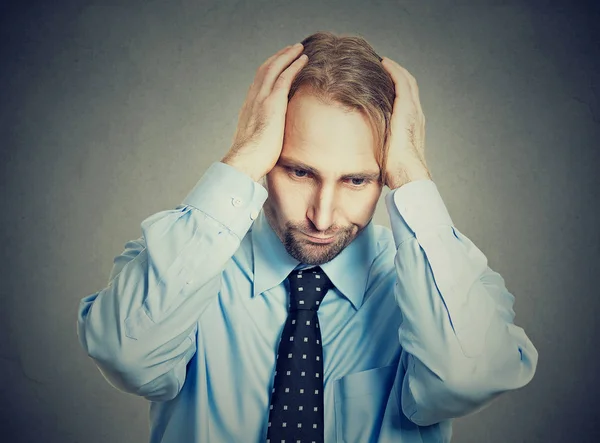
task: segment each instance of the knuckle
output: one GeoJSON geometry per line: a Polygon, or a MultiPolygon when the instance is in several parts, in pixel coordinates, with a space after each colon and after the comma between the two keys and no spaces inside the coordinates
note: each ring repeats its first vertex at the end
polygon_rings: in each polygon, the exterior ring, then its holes
{"type": "Polygon", "coordinates": [[[260,81],[266,77],[272,70],[273,68],[273,60],[267,60],[260,66],[257,73],[258,74],[257,76],[260,81]]]}
{"type": "Polygon", "coordinates": [[[255,81],[258,81],[263,77],[264,73],[266,67],[268,62],[264,62],[264,63],[260,65],[256,71],[255,77],[255,81]]]}
{"type": "Polygon", "coordinates": [[[288,71],[283,72],[278,78],[276,83],[279,83],[280,86],[284,86],[289,83],[290,83],[293,76],[293,73],[288,70],[288,71]]]}
{"type": "Polygon", "coordinates": [[[269,75],[273,74],[273,73],[276,69],[276,65],[275,65],[272,63],[271,63],[264,67],[264,74],[268,76],[269,75]]]}
{"type": "Polygon", "coordinates": [[[261,114],[264,115],[270,115],[275,105],[276,96],[272,94],[270,94],[270,95],[266,97],[262,103],[261,108],[261,114]]]}
{"type": "Polygon", "coordinates": [[[269,97],[268,96],[256,104],[255,112],[254,113],[256,122],[260,121],[263,117],[264,115],[268,115],[271,105],[269,97]]]}
{"type": "Polygon", "coordinates": [[[257,81],[256,80],[252,82],[252,83],[248,89],[247,94],[247,100],[256,95],[256,91],[259,89],[258,86],[259,85],[257,81]]]}
{"type": "Polygon", "coordinates": [[[264,102],[268,96],[268,92],[265,91],[264,88],[262,88],[258,90],[254,99],[255,102],[260,104],[264,102]]]}
{"type": "MultiPolygon", "coordinates": [[[[274,84],[273,88],[273,92],[275,92],[279,93],[279,91],[285,87],[285,77],[279,77],[274,84]]],[[[270,95],[269,99],[271,100],[269,101],[273,101],[273,95],[270,95]]]]}
{"type": "Polygon", "coordinates": [[[277,78],[275,84],[279,87],[283,86],[288,80],[289,75],[287,73],[283,73],[277,78]]]}

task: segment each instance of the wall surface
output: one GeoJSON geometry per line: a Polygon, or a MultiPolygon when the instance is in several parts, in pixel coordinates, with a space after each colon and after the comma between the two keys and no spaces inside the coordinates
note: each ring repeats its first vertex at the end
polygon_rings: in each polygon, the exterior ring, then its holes
{"type": "MultiPolygon", "coordinates": [[[[0,3],[0,132],[2,265],[0,323],[0,423],[1,441],[67,443],[143,442],[148,440],[148,411],[145,399],[123,394],[109,385],[77,343],[76,318],[80,299],[105,287],[113,262],[127,241],[140,236],[140,222],[153,213],[177,206],[211,163],[220,159],[231,143],[240,107],[257,68],[270,54],[319,30],[362,35],[382,54],[404,65],[417,79],[427,123],[426,160],[456,226],[486,254],[490,267],[501,274],[515,299],[516,324],[524,328],[540,353],[537,374],[528,386],[503,396],[482,412],[455,421],[454,442],[600,442],[597,400],[600,394],[597,319],[600,306],[597,281],[600,259],[599,167],[600,115],[600,8],[591,4],[541,1],[315,1],[85,1],[25,1],[0,3]]],[[[390,226],[384,203],[380,201],[375,222],[390,226]]]]}

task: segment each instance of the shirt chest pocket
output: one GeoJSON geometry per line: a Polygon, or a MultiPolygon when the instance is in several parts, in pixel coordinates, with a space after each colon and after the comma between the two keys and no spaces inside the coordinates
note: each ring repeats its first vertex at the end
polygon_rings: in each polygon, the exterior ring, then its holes
{"type": "Polygon", "coordinates": [[[347,375],[334,382],[334,394],[336,437],[336,441],[345,443],[356,442],[364,443],[371,442],[376,442],[384,419],[389,420],[394,415],[398,415],[398,408],[395,402],[395,396],[391,393],[398,365],[393,365],[371,369],[347,375]],[[391,408],[386,407],[390,404],[391,408]]]}

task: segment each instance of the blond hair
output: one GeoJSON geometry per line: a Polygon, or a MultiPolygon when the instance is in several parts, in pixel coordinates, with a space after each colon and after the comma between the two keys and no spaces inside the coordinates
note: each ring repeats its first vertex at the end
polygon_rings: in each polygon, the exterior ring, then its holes
{"type": "Polygon", "coordinates": [[[380,180],[383,179],[387,154],[387,143],[390,132],[390,121],[395,95],[394,82],[381,64],[382,59],[362,36],[344,34],[336,35],[331,32],[319,31],[300,41],[304,46],[303,53],[308,56],[308,63],[297,75],[293,81],[288,96],[289,101],[300,87],[305,87],[325,104],[337,104],[348,110],[357,110],[366,117],[373,131],[378,154],[377,159],[381,171],[380,180]]]}

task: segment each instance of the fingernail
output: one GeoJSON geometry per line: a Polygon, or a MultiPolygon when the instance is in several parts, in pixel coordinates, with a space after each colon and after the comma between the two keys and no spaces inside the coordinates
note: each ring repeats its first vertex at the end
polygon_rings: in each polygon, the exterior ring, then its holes
{"type": "Polygon", "coordinates": [[[293,47],[295,49],[297,49],[303,46],[299,41],[298,43],[294,44],[293,47]]]}

